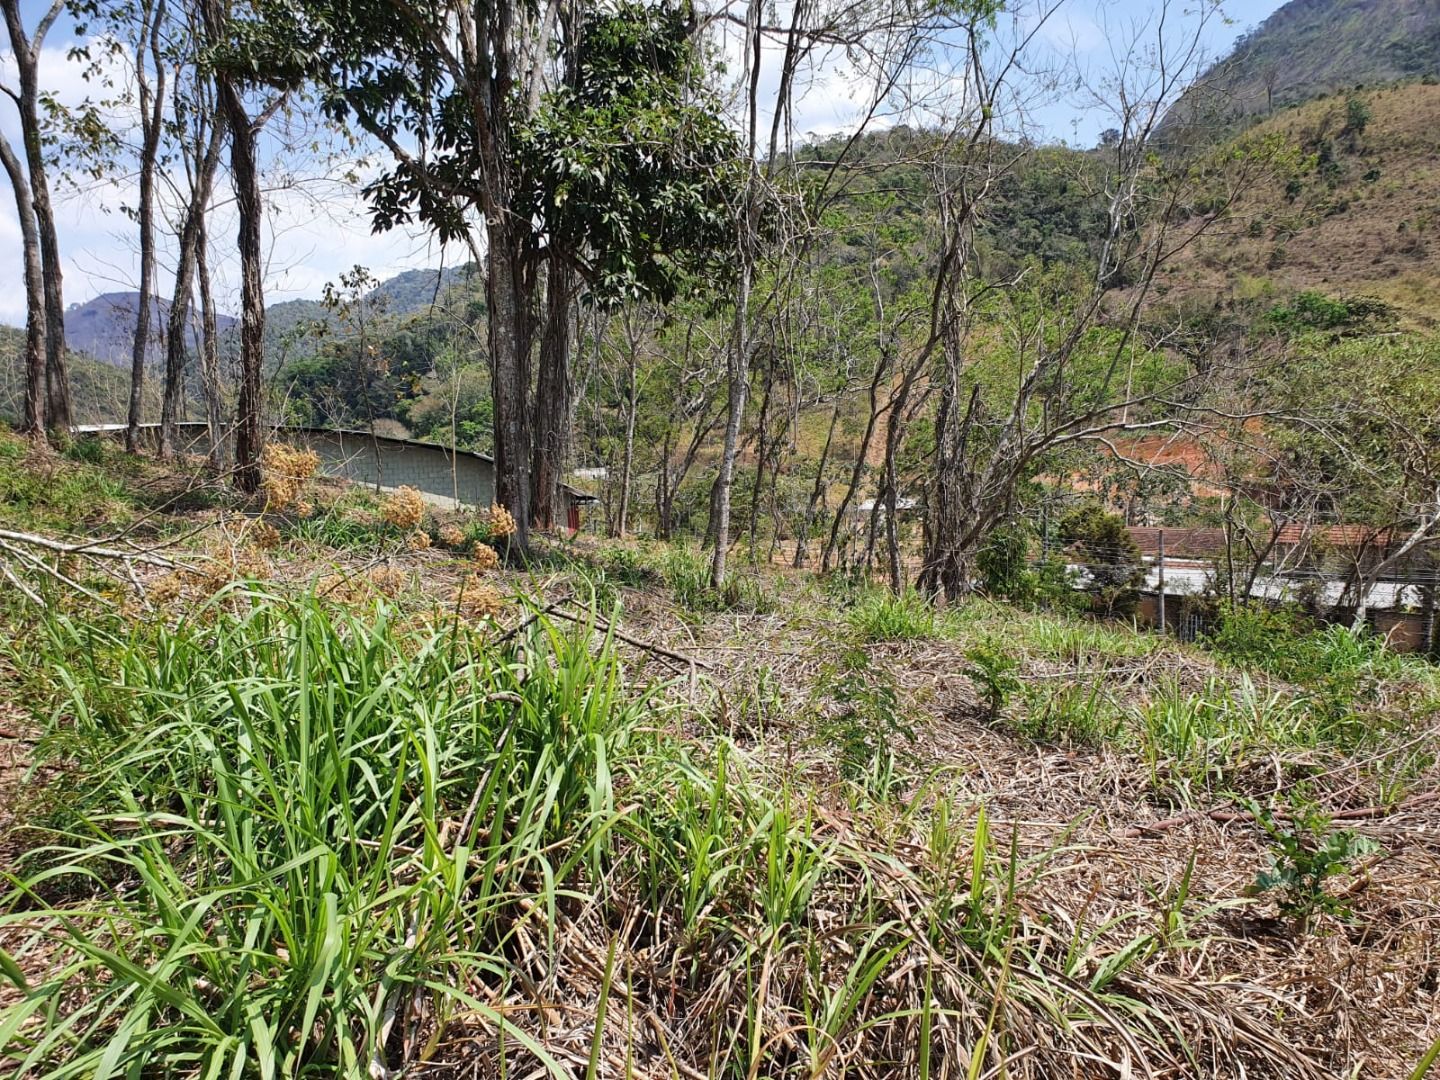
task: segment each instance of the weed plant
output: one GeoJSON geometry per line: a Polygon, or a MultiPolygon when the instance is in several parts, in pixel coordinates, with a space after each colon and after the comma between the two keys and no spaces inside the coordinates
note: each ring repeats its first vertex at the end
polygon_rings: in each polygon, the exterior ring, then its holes
{"type": "Polygon", "coordinates": [[[775,610],[775,595],[759,577],[733,569],[719,589],[711,585],[709,560],[690,548],[676,546],[667,549],[660,561],[660,572],[676,603],[683,609],[693,614],[732,612],[748,614],[764,614],[775,610]]]}
{"type": "Polygon", "coordinates": [[[932,602],[912,588],[898,594],[886,590],[868,589],[862,593],[846,613],[846,619],[855,636],[862,642],[897,642],[929,640],[948,634],[950,627],[948,621],[932,602]]]}

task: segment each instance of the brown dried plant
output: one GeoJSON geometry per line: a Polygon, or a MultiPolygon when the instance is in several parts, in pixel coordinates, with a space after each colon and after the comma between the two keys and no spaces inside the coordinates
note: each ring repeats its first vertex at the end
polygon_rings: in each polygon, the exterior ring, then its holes
{"type": "Polygon", "coordinates": [[[382,505],[380,513],[383,520],[394,528],[406,531],[414,530],[423,520],[425,512],[425,504],[421,493],[413,487],[401,486],[389,494],[382,505]]]}
{"type": "Polygon", "coordinates": [[[282,509],[298,502],[308,480],[314,476],[320,465],[319,455],[313,450],[293,447],[283,443],[273,442],[266,445],[262,453],[263,486],[269,508],[282,509]]]}

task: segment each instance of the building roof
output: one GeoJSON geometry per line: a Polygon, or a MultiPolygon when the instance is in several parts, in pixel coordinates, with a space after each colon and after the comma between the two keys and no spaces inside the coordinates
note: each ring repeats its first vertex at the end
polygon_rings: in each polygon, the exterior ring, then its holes
{"type": "Polygon", "coordinates": [[[1387,546],[1392,542],[1390,530],[1373,526],[1336,524],[1323,526],[1308,526],[1300,524],[1287,524],[1279,530],[1278,543],[1289,545],[1297,545],[1309,542],[1322,544],[1334,548],[1353,548],[1369,546],[1387,546]]]}
{"type": "MultiPolygon", "coordinates": [[[[1132,527],[1127,530],[1143,555],[1153,557],[1159,554],[1160,533],[1164,534],[1165,556],[1180,558],[1202,558],[1222,556],[1226,551],[1225,530],[1211,527],[1132,527]]],[[[1361,525],[1338,524],[1315,526],[1288,523],[1280,528],[1276,540],[1279,545],[1295,546],[1312,543],[1335,549],[1386,546],[1392,542],[1390,530],[1361,525]]]]}
{"type": "Polygon", "coordinates": [[[1225,548],[1225,531],[1219,528],[1192,527],[1170,528],[1131,527],[1127,530],[1143,556],[1158,557],[1162,532],[1165,554],[1167,558],[1204,558],[1223,555],[1225,548]]]}

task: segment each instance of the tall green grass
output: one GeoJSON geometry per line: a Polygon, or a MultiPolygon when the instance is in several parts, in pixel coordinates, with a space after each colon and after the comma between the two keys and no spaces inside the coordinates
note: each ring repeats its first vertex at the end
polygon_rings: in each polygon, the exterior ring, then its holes
{"type": "Polygon", "coordinates": [[[950,633],[951,624],[932,602],[913,589],[896,594],[886,590],[870,589],[865,591],[846,613],[846,619],[854,634],[863,642],[897,642],[934,639],[950,633]]]}
{"type": "MultiPolygon", "coordinates": [[[[1049,1076],[1124,1044],[1138,1071],[1184,1071],[1200,1001],[1145,1000],[1144,965],[1165,943],[1117,917],[1091,925],[1083,908],[1054,918],[1043,890],[1056,851],[1022,852],[1014,835],[996,835],[984,811],[960,811],[935,790],[883,809],[887,823],[838,822],[824,792],[711,734],[693,743],[662,721],[662,695],[628,689],[613,641],[594,626],[552,621],[533,609],[510,637],[490,640],[458,624],[420,625],[381,605],[351,614],[315,600],[251,593],[246,604],[218,602],[172,628],[50,620],[31,657],[57,684],[43,756],[67,769],[62,793],[0,899],[0,975],[21,994],[0,1016],[0,1060],[17,1077],[357,1077],[390,1075],[471,1045],[504,1076],[624,1074],[641,1041],[660,1048],[647,1074],[727,1077],[1049,1076]]],[[[1268,1051],[1228,1040],[1223,1016],[1206,1046],[1220,1058],[1268,1051]]]]}
{"type": "Polygon", "coordinates": [[[182,1071],[203,1075],[355,1075],[387,1059],[387,1014],[420,995],[439,1020],[460,1010],[508,1027],[507,1019],[467,992],[477,978],[497,969],[517,902],[536,895],[553,907],[578,865],[601,860],[614,813],[610,766],[623,753],[643,706],[622,696],[617,661],[607,641],[593,653],[586,635],[539,622],[507,653],[495,653],[468,632],[401,632],[383,607],[368,617],[338,614],[314,601],[259,598],[250,613],[125,634],[60,620],[49,627],[69,722],[57,730],[82,775],[6,900],[0,926],[35,928],[29,948],[57,947],[64,961],[0,1025],[0,1046],[25,1075],[61,1077],[182,1071]]]}

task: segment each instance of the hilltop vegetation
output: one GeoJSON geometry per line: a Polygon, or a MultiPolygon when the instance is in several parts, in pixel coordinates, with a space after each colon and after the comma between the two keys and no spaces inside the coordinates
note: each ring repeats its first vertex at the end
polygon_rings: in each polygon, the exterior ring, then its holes
{"type": "Polygon", "coordinates": [[[1171,267],[1164,281],[1173,294],[1207,296],[1224,303],[1281,302],[1305,290],[1338,297],[1375,296],[1396,307],[1410,325],[1429,326],[1440,316],[1436,205],[1440,205],[1440,180],[1435,132],[1440,124],[1440,86],[1414,84],[1380,89],[1356,90],[1286,109],[1252,129],[1247,137],[1279,136],[1297,151],[1297,168],[1248,190],[1211,233],[1171,267]]]}
{"type": "Polygon", "coordinates": [[[1440,78],[1440,11],[1428,0],[1290,0],[1237,42],[1229,54],[1201,76],[1196,87],[1183,97],[1176,113],[1189,117],[1200,116],[1226,121],[1234,117],[1265,115],[1282,108],[1350,89],[1371,88],[1398,81],[1440,78]]]}

